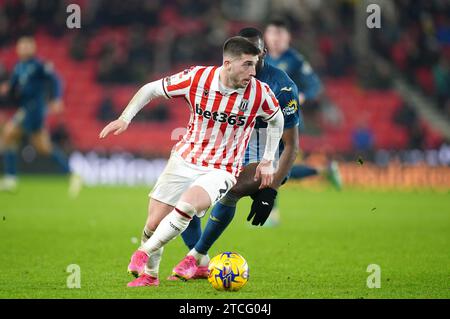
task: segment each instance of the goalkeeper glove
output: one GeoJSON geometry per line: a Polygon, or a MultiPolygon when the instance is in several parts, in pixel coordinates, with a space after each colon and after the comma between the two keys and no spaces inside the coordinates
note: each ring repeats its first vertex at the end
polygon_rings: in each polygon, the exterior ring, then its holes
{"type": "Polygon", "coordinates": [[[274,205],[275,199],[277,195],[277,191],[272,188],[263,188],[251,196],[253,200],[250,213],[248,216],[247,221],[250,221],[253,217],[252,225],[264,225],[264,224],[269,216],[272,209],[274,205]]]}

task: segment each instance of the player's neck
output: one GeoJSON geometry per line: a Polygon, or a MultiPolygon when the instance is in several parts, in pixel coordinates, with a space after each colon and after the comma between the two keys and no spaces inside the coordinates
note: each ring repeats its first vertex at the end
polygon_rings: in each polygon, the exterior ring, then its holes
{"type": "Polygon", "coordinates": [[[227,76],[225,71],[223,67],[220,71],[219,76],[219,81],[221,85],[225,88],[230,90],[234,90],[238,88],[234,87],[232,83],[230,78],[227,76]]]}

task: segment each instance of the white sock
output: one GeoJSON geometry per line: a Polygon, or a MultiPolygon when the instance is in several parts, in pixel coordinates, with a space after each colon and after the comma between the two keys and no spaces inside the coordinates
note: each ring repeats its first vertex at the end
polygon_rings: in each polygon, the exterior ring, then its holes
{"type": "Polygon", "coordinates": [[[180,202],[173,211],[168,214],[160,223],[156,229],[151,237],[142,245],[141,250],[145,251],[149,256],[157,250],[162,247],[181,233],[187,228],[191,219],[190,217],[195,213],[195,209],[189,203],[180,202]]]}
{"type": "MultiPolygon", "coordinates": [[[[150,255],[147,263],[145,269],[145,273],[149,275],[157,278],[158,276],[159,271],[159,267],[162,257],[163,251],[163,247],[161,247],[161,248],[157,250],[152,254],[150,255]]],[[[154,232],[150,230],[145,226],[142,234],[141,241],[141,247],[138,249],[141,249],[145,242],[147,242],[149,238],[151,238],[154,232]]]]}
{"type": "Polygon", "coordinates": [[[149,256],[149,258],[145,267],[145,273],[156,278],[158,278],[160,262],[161,262],[164,247],[161,247],[149,256]]]}
{"type": "Polygon", "coordinates": [[[153,231],[152,231],[146,227],[148,226],[146,225],[143,230],[141,237],[141,246],[153,235],[153,231]]]}
{"type": "Polygon", "coordinates": [[[197,265],[202,266],[208,266],[209,262],[210,259],[208,255],[202,254],[195,250],[195,248],[194,248],[187,254],[193,256],[196,260],[197,261],[197,265]]]}

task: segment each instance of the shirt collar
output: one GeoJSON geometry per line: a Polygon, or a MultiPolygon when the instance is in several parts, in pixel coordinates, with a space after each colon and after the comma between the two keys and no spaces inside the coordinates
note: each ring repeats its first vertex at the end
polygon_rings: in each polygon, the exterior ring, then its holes
{"type": "MultiPolygon", "coordinates": [[[[210,86],[210,90],[213,90],[219,92],[223,95],[230,95],[234,93],[242,94],[245,92],[245,88],[233,89],[227,88],[221,83],[219,79],[219,75],[222,69],[222,65],[216,69],[216,70],[214,75],[210,86]]],[[[251,81],[248,85],[250,85],[251,81]]]]}

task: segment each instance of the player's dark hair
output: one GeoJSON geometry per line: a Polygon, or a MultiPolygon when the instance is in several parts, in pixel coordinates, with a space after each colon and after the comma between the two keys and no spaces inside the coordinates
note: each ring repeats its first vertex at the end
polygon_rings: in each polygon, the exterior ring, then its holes
{"type": "Polygon", "coordinates": [[[226,40],[223,47],[223,55],[230,55],[235,57],[239,57],[244,54],[253,55],[259,55],[260,53],[259,49],[251,42],[245,38],[241,36],[236,36],[226,40]]]}
{"type": "Polygon", "coordinates": [[[246,27],[248,28],[244,28],[239,31],[238,35],[243,37],[246,38],[258,38],[263,39],[263,35],[261,31],[255,28],[251,27],[246,27]]]}
{"type": "Polygon", "coordinates": [[[288,31],[290,31],[290,27],[289,22],[288,23],[285,19],[279,18],[273,18],[275,19],[270,20],[267,25],[268,26],[272,25],[278,27],[286,29],[288,31]]]}

